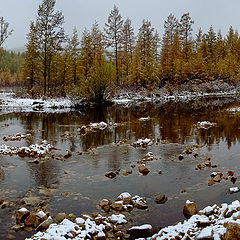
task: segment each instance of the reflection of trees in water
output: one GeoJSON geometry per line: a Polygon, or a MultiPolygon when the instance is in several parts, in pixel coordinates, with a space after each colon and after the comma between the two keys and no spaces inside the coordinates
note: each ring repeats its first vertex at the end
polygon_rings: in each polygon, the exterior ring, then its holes
{"type": "Polygon", "coordinates": [[[40,113],[20,114],[23,123],[27,129],[34,130],[35,138],[46,139],[52,141],[60,141],[60,137],[66,130],[75,134],[67,140],[70,144],[70,148],[73,152],[78,148],[87,149],[87,148],[120,141],[126,139],[133,141],[136,139],[144,137],[159,137],[163,140],[167,140],[171,142],[186,143],[190,141],[195,141],[199,144],[217,144],[221,141],[226,141],[229,147],[234,143],[240,139],[240,131],[238,130],[240,122],[238,116],[228,115],[221,111],[221,108],[217,107],[199,108],[195,110],[191,107],[197,104],[184,104],[168,103],[159,107],[148,105],[144,107],[140,107],[124,108],[120,106],[97,106],[96,108],[86,109],[82,112],[76,112],[56,114],[46,114],[40,113]],[[124,123],[116,128],[115,127],[82,136],[77,136],[75,131],[79,126],[88,124],[91,122],[99,122],[101,121],[119,123],[124,123]],[[196,129],[194,125],[199,121],[204,121],[206,120],[217,123],[217,126],[207,130],[196,129]],[[150,121],[142,122],[138,121],[138,118],[151,116],[150,121]]]}
{"type": "MultiPolygon", "coordinates": [[[[11,121],[18,122],[18,118],[26,131],[31,129],[33,136],[33,140],[28,144],[38,143],[43,139],[50,141],[53,145],[66,141],[72,152],[81,148],[85,150],[91,147],[95,147],[113,142],[119,142],[120,140],[127,139],[133,141],[136,139],[144,137],[159,137],[163,140],[181,143],[196,142],[197,144],[206,145],[218,144],[222,141],[227,143],[228,147],[240,141],[240,116],[227,114],[217,107],[207,108],[206,109],[200,108],[197,110],[189,109],[188,105],[168,103],[160,107],[147,106],[146,108],[139,107],[129,108],[124,108],[119,106],[99,107],[86,110],[82,113],[78,112],[56,114],[36,113],[30,113],[8,114],[0,116],[0,121],[11,121]],[[120,123],[118,127],[111,127],[103,131],[97,131],[93,133],[82,136],[77,135],[77,128],[82,125],[100,121],[120,123]],[[206,130],[196,128],[195,124],[199,121],[204,121],[206,120],[218,123],[213,128],[206,130]],[[66,130],[74,135],[66,140],[61,140],[61,136],[66,130]],[[144,122],[138,121],[139,118],[148,116],[152,119],[148,121],[144,122]]],[[[58,177],[58,169],[55,161],[50,159],[45,161],[40,165],[28,164],[37,183],[46,187],[50,184],[57,181],[58,177]]],[[[109,169],[116,170],[121,167],[123,159],[119,159],[119,149],[106,154],[108,154],[109,169]]],[[[97,166],[101,160],[96,155],[94,165],[97,166]]],[[[126,153],[126,159],[130,157],[126,153]]]]}

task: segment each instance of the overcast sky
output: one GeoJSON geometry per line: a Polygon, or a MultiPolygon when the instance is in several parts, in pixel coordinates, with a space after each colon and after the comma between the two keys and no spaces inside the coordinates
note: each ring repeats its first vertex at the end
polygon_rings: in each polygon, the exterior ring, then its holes
{"type": "MultiPolygon", "coordinates": [[[[80,34],[86,26],[89,29],[96,19],[102,29],[114,4],[117,5],[123,18],[129,17],[131,19],[136,32],[139,28],[143,19],[147,19],[152,22],[152,26],[156,28],[162,37],[163,29],[163,23],[169,14],[173,13],[176,17],[180,18],[183,13],[189,12],[195,22],[194,29],[196,33],[200,26],[205,32],[212,25],[217,32],[220,28],[224,34],[227,32],[230,25],[235,29],[240,29],[240,0],[57,0],[56,10],[61,10],[65,17],[65,22],[64,27],[67,34],[71,34],[74,26],[76,26],[80,34]]],[[[35,20],[38,7],[42,0],[0,0],[1,5],[0,12],[0,16],[3,16],[10,24],[14,31],[13,35],[8,39],[4,46],[6,48],[15,48],[24,46],[26,43],[26,35],[29,30],[29,24],[31,20],[35,20]]]]}

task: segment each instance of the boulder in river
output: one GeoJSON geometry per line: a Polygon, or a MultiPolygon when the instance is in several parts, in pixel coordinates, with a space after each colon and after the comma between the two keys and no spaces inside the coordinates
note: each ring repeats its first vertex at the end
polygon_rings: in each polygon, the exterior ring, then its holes
{"type": "Polygon", "coordinates": [[[197,213],[196,203],[195,205],[195,203],[188,200],[187,200],[185,204],[183,209],[183,213],[186,218],[190,218],[192,216],[197,213]]]}
{"type": "Polygon", "coordinates": [[[145,165],[146,164],[141,164],[138,169],[141,174],[143,175],[147,175],[150,171],[145,165]]]}
{"type": "Polygon", "coordinates": [[[228,222],[226,226],[227,230],[225,234],[223,236],[223,240],[236,240],[240,239],[240,223],[235,221],[236,222],[231,221],[229,222],[228,222]]]}
{"type": "Polygon", "coordinates": [[[130,236],[131,239],[144,238],[151,236],[152,236],[153,232],[153,230],[152,226],[148,224],[143,224],[145,225],[138,226],[134,226],[127,230],[127,233],[131,235],[130,236]]]}
{"type": "Polygon", "coordinates": [[[117,174],[115,172],[111,171],[110,171],[106,173],[105,174],[106,177],[111,179],[116,177],[117,174]]]}

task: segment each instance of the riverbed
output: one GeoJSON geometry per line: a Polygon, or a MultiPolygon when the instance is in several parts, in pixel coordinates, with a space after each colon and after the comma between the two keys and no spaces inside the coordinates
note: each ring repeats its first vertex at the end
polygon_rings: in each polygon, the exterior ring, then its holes
{"type": "MultiPolygon", "coordinates": [[[[159,105],[144,104],[136,106],[124,106],[120,105],[100,106],[81,109],[81,111],[43,112],[35,110],[30,112],[20,111],[9,112],[5,110],[0,115],[0,144],[19,147],[39,143],[43,140],[47,140],[54,148],[47,157],[40,158],[36,164],[31,157],[0,155],[0,165],[5,173],[1,175],[0,182],[1,199],[11,201],[13,205],[0,210],[0,239],[7,239],[11,237],[15,239],[23,239],[34,234],[34,230],[14,232],[11,228],[15,223],[15,211],[19,208],[25,206],[20,200],[28,194],[48,201],[47,209],[54,217],[58,212],[74,213],[77,217],[84,213],[97,213],[106,214],[98,206],[99,201],[104,198],[114,200],[121,192],[127,192],[147,198],[148,210],[133,210],[128,218],[126,228],[134,225],[151,224],[156,233],[160,228],[184,220],[182,208],[187,199],[195,202],[199,209],[207,205],[219,204],[223,202],[229,203],[239,198],[239,193],[229,194],[229,188],[233,186],[239,186],[240,128],[240,115],[236,112],[229,111],[229,107],[237,107],[238,103],[231,101],[218,106],[209,104],[199,107],[199,102],[182,103],[170,102],[159,105]],[[226,177],[229,170],[234,171],[237,180],[234,185],[228,178],[211,186],[207,186],[212,172],[221,171],[226,177]],[[138,169],[138,163],[150,150],[154,156],[154,160],[145,164],[151,170],[147,176],[140,175],[138,169]],[[78,129],[90,123],[106,122],[108,127],[81,134],[78,129]],[[137,148],[132,145],[137,139],[151,139],[153,143],[151,146],[137,148]],[[17,135],[17,133],[30,134],[31,138],[23,138],[17,141],[5,141],[4,137],[17,135]],[[158,204],[153,201],[156,194],[165,194],[168,199],[166,203],[158,204]],[[214,168],[208,167],[196,170],[197,165],[205,162],[206,158],[210,158],[214,168]],[[183,159],[179,161],[179,157],[189,145],[199,154],[195,157],[191,154],[183,153],[183,159]],[[215,124],[207,129],[199,128],[198,122],[207,121],[215,124]],[[111,171],[120,173],[114,178],[109,180],[104,174],[111,171]],[[71,152],[71,156],[62,158],[67,151],[71,152]]],[[[210,99],[210,103],[217,100],[210,99]]]]}

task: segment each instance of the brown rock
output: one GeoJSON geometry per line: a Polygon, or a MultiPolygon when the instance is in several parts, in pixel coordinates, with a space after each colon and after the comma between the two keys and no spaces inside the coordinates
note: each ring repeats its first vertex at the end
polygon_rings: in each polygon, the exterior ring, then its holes
{"type": "Polygon", "coordinates": [[[105,212],[109,212],[110,210],[110,205],[107,205],[103,207],[103,209],[105,212]]]}
{"type": "Polygon", "coordinates": [[[211,161],[211,157],[210,156],[206,156],[205,160],[207,161],[211,161]]]}
{"type": "Polygon", "coordinates": [[[197,211],[196,204],[192,202],[186,202],[186,204],[185,204],[183,209],[183,213],[186,218],[189,218],[197,213],[197,211]]]}
{"type": "Polygon", "coordinates": [[[73,222],[75,222],[76,218],[75,214],[71,213],[67,215],[67,219],[73,222]]]}
{"type": "Polygon", "coordinates": [[[106,173],[105,172],[105,176],[111,179],[115,177],[116,177],[117,174],[115,172],[111,171],[106,173]]]}
{"type": "Polygon", "coordinates": [[[184,158],[182,154],[181,153],[178,157],[179,160],[183,160],[184,158]]]}
{"type": "Polygon", "coordinates": [[[105,205],[106,206],[111,204],[111,201],[106,199],[102,199],[99,203],[99,205],[102,209],[105,205]]]}
{"type": "Polygon", "coordinates": [[[158,204],[164,204],[168,199],[165,194],[161,194],[159,195],[155,195],[154,197],[154,201],[158,204]]]}
{"type": "Polygon", "coordinates": [[[122,211],[123,209],[123,202],[121,201],[117,201],[111,204],[111,208],[115,209],[113,210],[122,211]]]}
{"type": "Polygon", "coordinates": [[[215,184],[214,180],[212,179],[214,178],[211,178],[208,183],[208,186],[211,186],[215,184]]]}
{"type": "Polygon", "coordinates": [[[25,225],[28,226],[34,226],[37,219],[37,218],[36,214],[33,213],[29,215],[28,216],[25,220],[25,225]]]}
{"type": "Polygon", "coordinates": [[[197,152],[194,152],[193,155],[195,158],[199,155],[198,154],[197,152]]]}
{"type": "Polygon", "coordinates": [[[24,223],[25,219],[30,215],[30,211],[24,208],[20,209],[19,209],[16,214],[16,223],[19,224],[24,223]]]}
{"type": "Polygon", "coordinates": [[[227,230],[226,232],[223,236],[223,240],[239,240],[240,238],[240,224],[236,222],[231,221],[229,222],[228,222],[226,226],[227,230]]]}
{"type": "Polygon", "coordinates": [[[119,231],[115,233],[114,232],[114,236],[116,239],[121,238],[123,237],[124,233],[121,231],[119,231]]]}
{"type": "Polygon", "coordinates": [[[44,230],[48,228],[53,222],[53,220],[49,215],[48,219],[41,223],[37,228],[38,232],[40,230],[44,230]]]}
{"type": "Polygon", "coordinates": [[[59,221],[59,223],[63,221],[66,217],[67,218],[68,215],[65,213],[58,213],[55,218],[58,223],[59,221]]]}
{"type": "Polygon", "coordinates": [[[231,177],[231,179],[230,179],[233,184],[235,184],[235,183],[237,179],[236,177],[231,177]]]}
{"type": "Polygon", "coordinates": [[[31,197],[25,197],[21,199],[21,203],[28,205],[38,205],[41,201],[40,197],[33,197],[29,196],[31,197]]]}
{"type": "Polygon", "coordinates": [[[234,174],[234,172],[233,171],[229,171],[227,172],[228,176],[233,176],[234,174]]]}
{"type": "Polygon", "coordinates": [[[24,228],[24,224],[22,223],[20,224],[14,225],[12,228],[12,230],[17,231],[19,231],[23,229],[24,228]]]}
{"type": "Polygon", "coordinates": [[[220,182],[222,178],[221,176],[217,174],[213,179],[214,182],[220,182]]]}
{"type": "Polygon", "coordinates": [[[66,159],[70,158],[72,155],[72,153],[71,152],[67,150],[63,157],[66,159]]]}
{"type": "Polygon", "coordinates": [[[208,160],[205,164],[205,166],[210,167],[211,167],[211,162],[209,161],[208,160]]]}
{"type": "Polygon", "coordinates": [[[150,171],[146,166],[142,164],[143,165],[140,165],[138,169],[141,174],[143,175],[147,175],[150,171]]]}
{"type": "Polygon", "coordinates": [[[124,203],[126,205],[131,203],[132,202],[132,198],[130,194],[126,192],[121,194],[120,194],[117,199],[116,201],[123,201],[123,205],[124,203]]]}
{"type": "Polygon", "coordinates": [[[145,224],[146,225],[139,226],[135,226],[127,230],[127,233],[130,234],[130,238],[133,239],[142,238],[146,238],[153,235],[153,230],[151,225],[145,224]]]}

